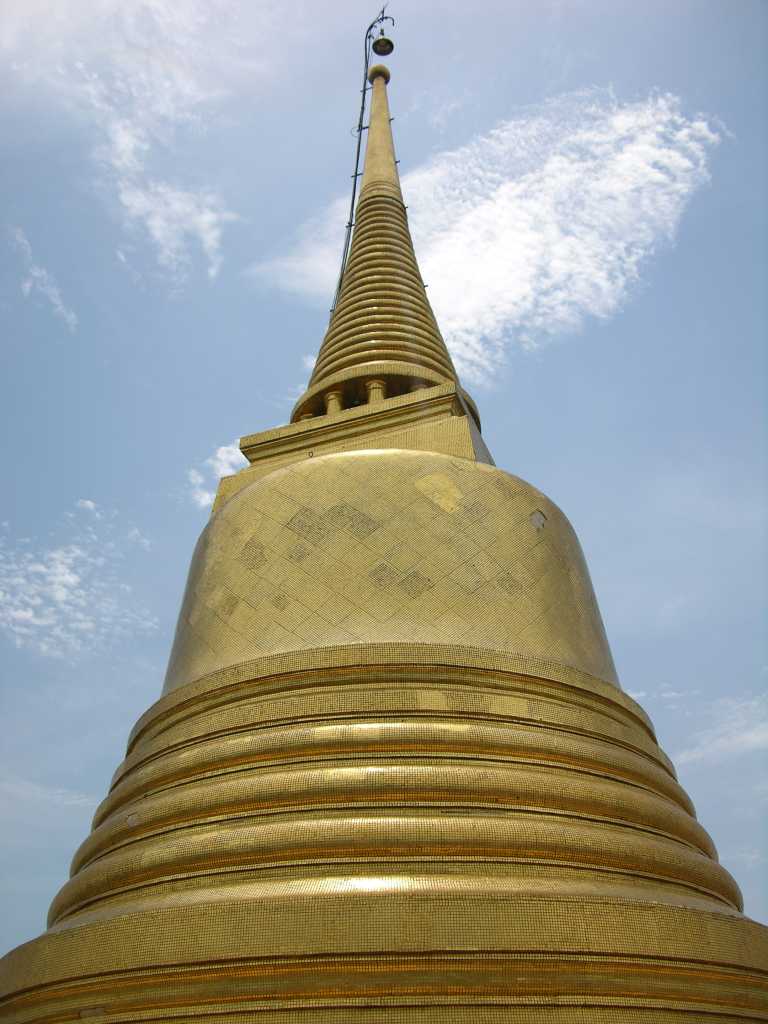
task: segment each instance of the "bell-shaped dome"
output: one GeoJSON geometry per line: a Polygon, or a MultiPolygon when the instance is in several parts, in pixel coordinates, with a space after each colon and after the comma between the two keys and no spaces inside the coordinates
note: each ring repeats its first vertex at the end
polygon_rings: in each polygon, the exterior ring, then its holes
{"type": "Polygon", "coordinates": [[[377,643],[422,645],[448,643],[491,650],[533,663],[560,664],[615,683],[615,670],[580,545],[568,521],[553,503],[525,482],[494,467],[431,452],[390,450],[356,452],[303,459],[242,489],[213,516],[194,555],[166,681],[166,692],[230,665],[281,652],[377,643]]]}

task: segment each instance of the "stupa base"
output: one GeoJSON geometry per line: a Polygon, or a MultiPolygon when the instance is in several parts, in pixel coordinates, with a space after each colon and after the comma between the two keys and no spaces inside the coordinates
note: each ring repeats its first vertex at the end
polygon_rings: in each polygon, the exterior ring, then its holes
{"type": "Polygon", "coordinates": [[[321,886],[283,897],[259,894],[196,904],[185,901],[111,917],[108,906],[79,924],[76,918],[10,953],[0,965],[0,1013],[7,1024],[67,1021],[93,1017],[105,1022],[165,1020],[205,1021],[398,1022],[551,1021],[575,1024],[630,1022],[739,1022],[768,1020],[768,958],[768,930],[741,915],[601,898],[487,893],[461,894],[376,886],[383,880],[355,878],[353,893],[323,894],[321,886]]]}

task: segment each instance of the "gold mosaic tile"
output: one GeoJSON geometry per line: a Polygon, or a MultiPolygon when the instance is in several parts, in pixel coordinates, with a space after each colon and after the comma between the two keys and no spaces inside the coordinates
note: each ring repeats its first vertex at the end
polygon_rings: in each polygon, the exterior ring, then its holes
{"type": "Polygon", "coordinates": [[[264,653],[339,642],[339,622],[358,640],[384,639],[380,624],[387,622],[386,639],[427,641],[453,639],[553,660],[613,680],[615,676],[588,577],[575,537],[559,510],[531,487],[495,468],[435,454],[411,452],[370,452],[322,457],[285,468],[239,492],[213,516],[193,567],[168,677],[169,689],[224,667],[212,651],[225,649],[231,662],[243,659],[254,644],[264,653]],[[310,624],[279,601],[282,594],[316,614],[310,624]],[[537,530],[529,516],[545,505],[546,523],[537,530]],[[410,529],[411,507],[421,512],[415,538],[410,529]],[[236,552],[229,547],[232,526],[239,530],[236,552]],[[383,493],[392,514],[384,521],[380,497],[383,493]],[[216,614],[201,617],[198,606],[201,602],[216,614]],[[429,517],[423,514],[424,500],[433,506],[429,517]],[[316,497],[312,508],[305,503],[311,493],[316,497]],[[262,600],[253,605],[254,587],[262,600]],[[190,642],[199,654],[190,658],[190,642]],[[214,634],[224,632],[224,645],[214,634]]]}

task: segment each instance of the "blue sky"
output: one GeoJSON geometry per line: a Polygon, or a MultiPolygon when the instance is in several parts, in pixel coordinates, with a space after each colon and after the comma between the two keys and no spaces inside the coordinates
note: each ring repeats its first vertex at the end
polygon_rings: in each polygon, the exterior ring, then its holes
{"type": "MultiPolygon", "coordinates": [[[[2,676],[0,939],[5,947],[33,937],[120,759],[133,721],[158,697],[191,552],[219,474],[239,466],[234,438],[286,422],[323,334],[342,242],[357,113],[362,33],[374,11],[347,0],[311,4],[200,0],[28,0],[5,10],[0,25],[0,117],[5,154],[0,175],[0,283],[4,496],[0,521],[0,656],[2,676]]],[[[624,688],[647,709],[725,863],[744,890],[747,913],[768,920],[766,561],[766,126],[768,7],[760,0],[483,2],[467,5],[412,0],[389,7],[396,21],[390,97],[403,184],[419,258],[440,325],[483,416],[484,435],[499,465],[539,486],[566,511],[582,540],[624,688]]]]}

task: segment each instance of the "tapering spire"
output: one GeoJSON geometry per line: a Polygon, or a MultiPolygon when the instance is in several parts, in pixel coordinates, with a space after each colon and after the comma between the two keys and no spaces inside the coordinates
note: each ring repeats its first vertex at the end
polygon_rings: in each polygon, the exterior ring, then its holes
{"type": "Polygon", "coordinates": [[[367,75],[373,90],[362,186],[356,212],[354,236],[339,295],[309,386],[294,409],[293,420],[334,412],[352,405],[376,402],[421,387],[457,381],[457,375],[430,306],[415,257],[398,176],[386,87],[391,75],[384,65],[375,65],[367,75]]]}
{"type": "Polygon", "coordinates": [[[392,195],[402,203],[402,198],[391,126],[391,119],[386,88],[390,78],[390,71],[383,65],[376,65],[368,72],[372,88],[372,100],[363,177],[361,191],[361,197],[374,191],[392,195]]]}

